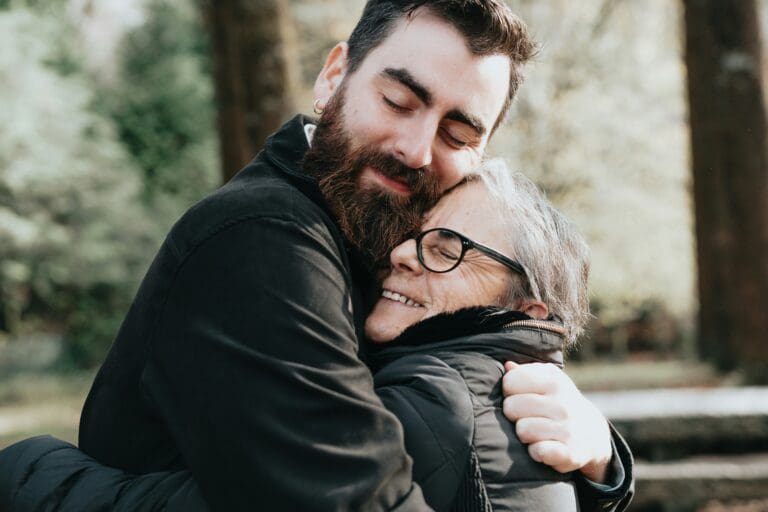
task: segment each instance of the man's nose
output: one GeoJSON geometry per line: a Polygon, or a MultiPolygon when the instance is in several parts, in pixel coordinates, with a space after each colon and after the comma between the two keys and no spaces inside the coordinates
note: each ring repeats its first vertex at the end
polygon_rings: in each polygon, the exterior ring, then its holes
{"type": "Polygon", "coordinates": [[[419,124],[415,123],[409,123],[400,130],[399,137],[395,144],[394,151],[395,157],[408,167],[415,169],[426,167],[432,163],[432,147],[435,139],[436,131],[435,127],[431,127],[431,123],[424,122],[419,124]]]}
{"type": "Polygon", "coordinates": [[[417,245],[415,239],[409,239],[395,247],[390,254],[390,260],[393,270],[397,272],[401,272],[419,275],[424,271],[418,259],[417,250],[417,245]]]}

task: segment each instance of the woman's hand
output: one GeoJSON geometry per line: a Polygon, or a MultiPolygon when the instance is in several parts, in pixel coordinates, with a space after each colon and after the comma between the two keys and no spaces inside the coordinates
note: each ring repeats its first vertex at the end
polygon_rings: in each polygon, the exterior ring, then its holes
{"type": "Polygon", "coordinates": [[[519,365],[508,361],[502,383],[504,396],[503,411],[508,420],[516,422],[516,433],[522,442],[528,444],[528,452],[534,460],[546,464],[563,473],[579,469],[585,477],[600,484],[606,480],[608,467],[612,454],[611,436],[607,421],[599,410],[581,394],[569,376],[553,364],[535,363],[519,365]]]}

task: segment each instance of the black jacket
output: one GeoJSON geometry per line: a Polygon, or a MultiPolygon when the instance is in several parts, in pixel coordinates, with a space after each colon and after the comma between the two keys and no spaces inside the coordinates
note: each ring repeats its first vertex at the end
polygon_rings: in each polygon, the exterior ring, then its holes
{"type": "Polygon", "coordinates": [[[81,419],[79,445],[84,452],[104,464],[138,474],[188,468],[200,484],[201,493],[214,510],[252,510],[255,503],[265,510],[423,510],[421,491],[411,483],[411,462],[405,452],[400,424],[375,395],[371,373],[359,358],[353,306],[352,266],[341,235],[324,202],[315,181],[300,172],[299,162],[307,148],[302,117],[298,116],[267,140],[265,149],[229,183],[193,207],[172,228],[150,268],[88,396],[81,419]]]}
{"type": "Polygon", "coordinates": [[[632,457],[627,445],[617,432],[613,432],[614,455],[608,485],[599,485],[586,480],[579,472],[563,474],[530,458],[526,446],[517,438],[514,425],[503,416],[501,382],[504,361],[512,361],[522,364],[534,362],[551,363],[563,368],[563,330],[557,323],[534,320],[519,312],[480,307],[434,317],[410,327],[397,339],[373,351],[369,362],[374,372],[377,393],[403,424],[407,450],[414,460],[414,478],[420,485],[428,504],[438,511],[621,511],[627,507],[633,494],[632,457]]]}
{"type": "MultiPolygon", "coordinates": [[[[491,510],[561,512],[580,510],[623,510],[631,496],[631,474],[616,478],[621,484],[600,496],[578,473],[564,475],[532,460],[501,411],[502,395],[500,385],[504,361],[553,363],[562,367],[561,338],[554,323],[531,321],[518,313],[476,309],[429,319],[406,331],[399,339],[373,352],[371,362],[375,369],[376,390],[387,408],[396,414],[404,428],[406,446],[414,461],[413,476],[421,487],[428,504],[437,511],[476,512],[491,510]],[[464,336],[445,339],[456,331],[464,336]]],[[[157,473],[135,477],[101,465],[67,444],[45,437],[22,442],[7,450],[14,453],[15,469],[0,466],[0,475],[13,473],[23,480],[10,491],[0,491],[0,505],[7,504],[18,512],[32,512],[48,506],[61,511],[129,510],[204,511],[208,509],[189,471],[157,473]]],[[[624,472],[624,467],[616,460],[613,472],[624,472]]],[[[620,436],[620,449],[629,454],[620,436]]]]}
{"type": "MultiPolygon", "coordinates": [[[[87,399],[81,422],[80,448],[104,465],[143,476],[130,484],[116,472],[83,488],[79,498],[97,500],[109,495],[109,479],[121,485],[120,495],[148,496],[139,487],[151,488],[151,473],[187,470],[200,485],[200,493],[214,510],[251,510],[255,503],[265,510],[426,509],[419,487],[411,482],[411,459],[406,455],[401,426],[374,392],[372,375],[359,358],[356,331],[366,311],[358,298],[366,280],[347,250],[314,182],[297,170],[306,145],[301,118],[295,118],[268,140],[265,150],[229,184],[191,209],[173,228],[152,265],[87,399]]],[[[64,483],[64,492],[80,480],[60,479],[81,455],[66,451],[52,439],[37,439],[0,452],[0,506],[19,496],[42,496],[64,483]],[[24,461],[36,461],[46,453],[53,466],[25,465],[24,461]]],[[[590,485],[592,503],[613,495],[606,488],[590,485]]],[[[627,467],[632,460],[618,449],[615,458],[627,467]]]]}

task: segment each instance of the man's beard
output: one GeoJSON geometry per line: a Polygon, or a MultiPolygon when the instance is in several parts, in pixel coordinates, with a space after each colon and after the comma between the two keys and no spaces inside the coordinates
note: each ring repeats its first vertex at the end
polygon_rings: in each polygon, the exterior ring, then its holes
{"type": "Polygon", "coordinates": [[[372,147],[354,147],[351,139],[344,126],[342,110],[344,102],[344,88],[338,90],[327,106],[317,125],[310,148],[303,158],[303,170],[318,180],[320,190],[336,216],[342,231],[347,240],[360,251],[371,269],[387,265],[389,252],[396,246],[419,231],[424,213],[432,207],[440,197],[438,182],[434,175],[424,169],[415,169],[408,167],[392,156],[372,147]],[[406,197],[374,186],[364,189],[360,188],[360,174],[367,165],[386,176],[405,183],[412,192],[406,197]]]}

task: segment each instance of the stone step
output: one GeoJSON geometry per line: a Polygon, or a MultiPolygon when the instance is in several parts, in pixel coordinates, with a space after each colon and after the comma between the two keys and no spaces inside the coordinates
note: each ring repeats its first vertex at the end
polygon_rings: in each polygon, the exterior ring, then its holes
{"type": "Polygon", "coordinates": [[[636,457],[654,461],[676,459],[695,454],[730,454],[768,452],[768,387],[744,387],[739,388],[685,389],[664,389],[590,393],[586,394],[614,424],[628,441],[636,457]]]}
{"type": "Polygon", "coordinates": [[[722,502],[754,500],[764,500],[768,498],[768,453],[757,454],[734,456],[710,456],[692,457],[684,460],[655,463],[637,461],[635,468],[636,486],[636,493],[629,512],[692,512],[715,500],[722,502]]]}

